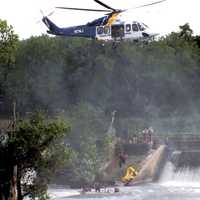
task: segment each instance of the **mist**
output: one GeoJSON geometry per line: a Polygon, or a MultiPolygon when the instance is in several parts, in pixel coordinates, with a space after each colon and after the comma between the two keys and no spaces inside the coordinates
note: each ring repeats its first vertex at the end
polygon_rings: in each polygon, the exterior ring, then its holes
{"type": "Polygon", "coordinates": [[[117,48],[113,49],[111,45],[107,44],[103,47],[97,42],[74,39],[63,40],[58,38],[50,38],[43,36],[22,41],[19,52],[17,56],[17,64],[10,76],[8,93],[14,93],[15,98],[17,99],[19,112],[23,113],[31,111],[34,109],[43,109],[52,114],[63,114],[67,116],[75,107],[84,104],[97,110],[101,110],[105,116],[105,121],[111,118],[111,114],[115,109],[116,113],[115,127],[119,130],[115,133],[123,137],[123,132],[127,132],[130,125],[136,129],[140,129],[151,126],[159,132],[197,132],[199,129],[199,103],[200,105],[199,90],[200,76],[199,71],[198,48],[175,41],[170,41],[170,36],[159,41],[146,45],[142,45],[129,43],[119,44],[117,48]]]}

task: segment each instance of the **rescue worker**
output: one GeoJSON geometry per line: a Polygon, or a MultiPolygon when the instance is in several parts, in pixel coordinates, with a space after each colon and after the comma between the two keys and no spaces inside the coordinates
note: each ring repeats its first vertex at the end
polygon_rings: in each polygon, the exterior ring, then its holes
{"type": "Polygon", "coordinates": [[[121,169],[122,165],[124,165],[126,162],[128,155],[124,153],[121,152],[119,155],[119,165],[121,169]]]}
{"type": "Polygon", "coordinates": [[[127,184],[135,178],[135,177],[138,173],[136,169],[132,166],[129,166],[126,170],[126,171],[125,175],[121,178],[122,182],[125,182],[123,183],[127,184]]]}

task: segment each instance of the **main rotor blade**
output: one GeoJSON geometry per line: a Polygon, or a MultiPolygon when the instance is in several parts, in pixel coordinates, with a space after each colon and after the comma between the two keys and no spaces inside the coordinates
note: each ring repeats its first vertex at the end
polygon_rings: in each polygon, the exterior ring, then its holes
{"type": "Polygon", "coordinates": [[[110,10],[105,10],[95,9],[91,9],[77,8],[63,7],[57,7],[55,8],[62,9],[75,10],[88,11],[101,12],[113,12],[110,10]]]}
{"type": "Polygon", "coordinates": [[[162,3],[163,2],[167,0],[161,0],[159,1],[158,1],[147,4],[136,7],[130,8],[131,9],[135,9],[149,6],[156,4],[162,3]]]}
{"type": "Polygon", "coordinates": [[[103,6],[104,7],[109,9],[113,11],[115,11],[117,10],[113,8],[98,0],[94,0],[95,2],[103,6]]]}

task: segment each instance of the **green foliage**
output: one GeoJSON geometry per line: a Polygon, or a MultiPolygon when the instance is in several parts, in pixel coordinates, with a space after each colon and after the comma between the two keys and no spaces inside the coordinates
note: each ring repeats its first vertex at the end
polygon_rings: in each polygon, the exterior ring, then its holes
{"type": "Polygon", "coordinates": [[[2,20],[0,20],[0,84],[4,84],[4,81],[6,81],[7,76],[12,67],[12,66],[15,61],[15,54],[17,47],[18,41],[18,37],[14,32],[13,27],[8,25],[6,21],[2,20]]]}
{"type": "Polygon", "coordinates": [[[9,177],[10,170],[13,166],[17,166],[18,172],[17,182],[21,184],[20,190],[18,187],[19,193],[23,197],[27,195],[34,200],[37,196],[40,200],[46,197],[47,185],[50,181],[55,173],[64,165],[69,158],[70,152],[66,145],[63,141],[63,139],[70,130],[69,126],[62,121],[58,120],[45,120],[44,116],[38,113],[32,115],[27,119],[19,121],[17,124],[16,130],[9,133],[9,138],[6,146],[1,148],[1,156],[5,156],[7,158],[1,163],[3,164],[2,168],[7,172],[0,175],[2,176],[3,181],[9,183],[10,175],[9,177]]]}
{"type": "MultiPolygon", "coordinates": [[[[92,184],[94,181],[99,168],[98,162],[97,151],[96,145],[92,139],[92,141],[80,142],[80,147],[81,151],[77,153],[74,157],[73,161],[74,169],[69,172],[73,173],[73,180],[70,181],[72,181],[83,186],[87,184],[88,185],[92,184]]],[[[87,140],[91,140],[90,138],[87,140]]]]}
{"type": "Polygon", "coordinates": [[[191,41],[192,40],[192,36],[193,32],[188,23],[185,24],[181,26],[180,27],[181,30],[179,34],[179,37],[185,40],[186,41],[191,41]]]}
{"type": "Polygon", "coordinates": [[[73,153],[71,158],[71,162],[67,164],[66,169],[62,173],[66,174],[64,180],[62,180],[63,183],[78,186],[83,186],[84,183],[89,185],[93,183],[98,173],[101,166],[107,157],[106,155],[107,151],[108,144],[108,137],[107,132],[111,119],[107,119],[103,112],[100,108],[94,107],[85,103],[81,103],[71,108],[69,112],[65,113],[65,116],[71,125],[71,133],[67,140],[73,150],[73,153]]]}

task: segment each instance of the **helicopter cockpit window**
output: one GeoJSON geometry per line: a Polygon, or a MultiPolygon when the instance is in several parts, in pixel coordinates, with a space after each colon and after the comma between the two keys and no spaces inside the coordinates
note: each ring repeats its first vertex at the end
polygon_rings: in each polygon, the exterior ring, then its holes
{"type": "Polygon", "coordinates": [[[132,24],[132,29],[135,33],[136,32],[138,31],[138,27],[137,24],[132,24]]]}
{"type": "Polygon", "coordinates": [[[97,28],[97,34],[101,35],[102,34],[104,33],[104,28],[101,26],[97,28]]]}
{"type": "Polygon", "coordinates": [[[146,25],[142,23],[138,23],[138,26],[141,31],[143,31],[148,27],[146,25]]]}
{"type": "Polygon", "coordinates": [[[131,25],[130,24],[126,24],[126,32],[130,32],[131,30],[131,25]]]}

